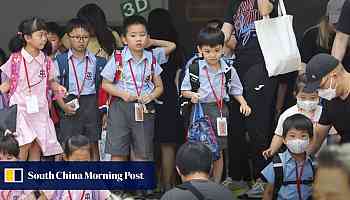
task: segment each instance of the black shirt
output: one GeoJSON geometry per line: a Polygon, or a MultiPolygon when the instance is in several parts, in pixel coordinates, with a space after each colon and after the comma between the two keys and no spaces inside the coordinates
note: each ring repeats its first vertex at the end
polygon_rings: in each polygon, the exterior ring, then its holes
{"type": "Polygon", "coordinates": [[[334,127],[341,136],[342,138],[342,142],[350,142],[350,95],[344,100],[340,99],[339,97],[334,99],[330,101],[325,100],[325,101],[322,112],[319,122],[321,125],[325,125],[334,126],[334,127]]]}
{"type": "Polygon", "coordinates": [[[337,26],[337,30],[339,31],[350,35],[350,0],[346,0],[343,6],[342,10],[337,26]]]}
{"type": "MultiPolygon", "coordinates": [[[[310,28],[309,28],[305,33],[302,40],[301,54],[302,60],[304,63],[308,63],[311,58],[316,55],[320,53],[325,53],[329,54],[331,53],[331,49],[333,45],[335,34],[334,32],[329,39],[329,49],[324,48],[320,46],[318,40],[319,30],[319,26],[315,26],[310,28]]],[[[345,54],[342,63],[347,71],[350,72],[350,53],[348,49],[345,54]]]]}

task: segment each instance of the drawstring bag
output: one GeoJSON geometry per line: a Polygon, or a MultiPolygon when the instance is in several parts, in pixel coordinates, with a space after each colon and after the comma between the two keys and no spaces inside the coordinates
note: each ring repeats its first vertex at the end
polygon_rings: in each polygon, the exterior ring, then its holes
{"type": "Polygon", "coordinates": [[[213,154],[213,159],[217,161],[220,157],[220,152],[218,144],[216,139],[216,135],[213,128],[211,123],[208,117],[204,115],[202,107],[200,103],[198,103],[194,105],[193,121],[188,131],[187,141],[192,142],[200,142],[208,146],[209,147],[213,154]]]}

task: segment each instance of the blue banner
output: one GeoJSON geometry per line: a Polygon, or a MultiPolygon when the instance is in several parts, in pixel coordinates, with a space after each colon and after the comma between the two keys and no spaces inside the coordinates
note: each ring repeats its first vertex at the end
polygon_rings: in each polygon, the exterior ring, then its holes
{"type": "Polygon", "coordinates": [[[0,162],[0,190],[112,190],[119,189],[123,190],[146,189],[154,189],[156,186],[154,162],[0,162]]]}

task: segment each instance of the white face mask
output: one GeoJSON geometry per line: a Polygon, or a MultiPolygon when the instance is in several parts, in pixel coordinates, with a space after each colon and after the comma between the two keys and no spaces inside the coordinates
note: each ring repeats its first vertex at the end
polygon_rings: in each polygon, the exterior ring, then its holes
{"type": "Polygon", "coordinates": [[[319,103],[319,101],[317,101],[303,100],[297,99],[297,104],[298,108],[304,110],[308,112],[316,110],[317,107],[319,103]]]}
{"type": "Polygon", "coordinates": [[[307,147],[309,144],[309,139],[305,140],[299,139],[295,139],[291,140],[287,140],[286,147],[287,145],[287,147],[292,153],[296,154],[300,154],[305,152],[307,147]]]}
{"type": "Polygon", "coordinates": [[[331,80],[330,87],[326,89],[319,89],[318,92],[318,96],[320,96],[320,97],[325,99],[329,101],[335,98],[336,96],[336,87],[334,88],[332,88],[332,77],[331,80]]]}

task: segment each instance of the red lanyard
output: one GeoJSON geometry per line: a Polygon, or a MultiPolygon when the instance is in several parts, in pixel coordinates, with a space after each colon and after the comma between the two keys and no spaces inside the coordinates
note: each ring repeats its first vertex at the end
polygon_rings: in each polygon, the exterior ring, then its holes
{"type": "Polygon", "coordinates": [[[221,93],[220,100],[216,93],[213,86],[211,81],[210,78],[209,73],[207,68],[204,68],[206,72],[209,83],[213,94],[216,100],[216,103],[222,117],[223,100],[224,86],[224,73],[222,73],[221,82],[221,93]]]}
{"type": "Polygon", "coordinates": [[[71,56],[70,61],[71,59],[72,66],[74,73],[76,81],[77,88],[78,92],[78,96],[79,98],[81,94],[84,86],[87,74],[88,66],[88,57],[86,57],[86,61],[85,70],[84,77],[81,87],[79,87],[79,81],[77,75],[76,68],[72,58],[71,56]]]}
{"type": "Polygon", "coordinates": [[[144,84],[145,77],[146,67],[147,63],[145,59],[144,63],[144,70],[143,70],[141,86],[142,87],[138,88],[134,72],[133,71],[131,64],[131,60],[128,61],[130,70],[132,77],[136,90],[138,97],[140,97],[144,84]]]}
{"type": "MultiPolygon", "coordinates": [[[[84,190],[80,198],[80,200],[84,200],[83,199],[85,195],[85,190],[84,190]]],[[[68,191],[69,199],[72,200],[73,200],[72,196],[70,191],[68,191]]]]}
{"type": "Polygon", "coordinates": [[[25,58],[23,56],[23,60],[25,71],[27,84],[28,86],[30,94],[31,92],[31,88],[39,84],[42,80],[41,80],[38,82],[32,85],[30,85],[29,75],[28,73],[28,69],[25,58]]]}
{"type": "Polygon", "coordinates": [[[299,200],[302,200],[301,189],[302,179],[304,168],[305,162],[307,161],[304,161],[301,167],[300,175],[299,177],[298,171],[298,167],[297,162],[295,162],[296,168],[296,177],[297,191],[299,196],[299,200]]]}
{"type": "Polygon", "coordinates": [[[4,193],[6,192],[4,191],[1,192],[1,196],[3,200],[9,200],[10,198],[11,192],[13,192],[9,190],[7,195],[6,198],[4,193]]]}

